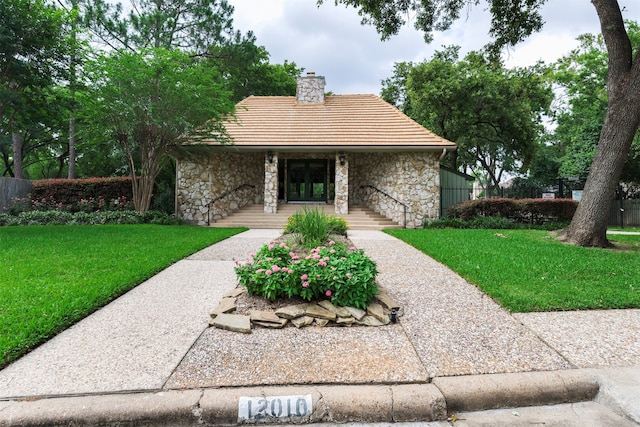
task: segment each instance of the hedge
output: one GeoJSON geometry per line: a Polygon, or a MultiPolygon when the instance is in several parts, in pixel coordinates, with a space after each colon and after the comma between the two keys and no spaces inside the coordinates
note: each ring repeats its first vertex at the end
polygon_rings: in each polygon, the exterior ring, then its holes
{"type": "Polygon", "coordinates": [[[538,225],[553,222],[570,222],[577,207],[577,202],[570,199],[517,199],[497,198],[495,199],[482,199],[466,201],[449,207],[447,211],[448,217],[468,221],[480,217],[499,217],[506,218],[516,223],[536,224],[538,225]]]}
{"type": "Polygon", "coordinates": [[[121,198],[123,196],[127,199],[132,199],[132,185],[130,177],[109,177],[107,178],[65,179],[49,179],[33,181],[31,196],[32,200],[52,199],[64,205],[70,205],[79,203],[82,200],[102,198],[108,201],[121,198]]]}

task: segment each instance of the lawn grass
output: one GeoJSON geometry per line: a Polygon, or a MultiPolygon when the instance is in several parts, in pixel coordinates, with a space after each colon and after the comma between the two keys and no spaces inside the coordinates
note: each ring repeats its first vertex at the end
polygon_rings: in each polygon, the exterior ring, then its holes
{"type": "Polygon", "coordinates": [[[105,225],[101,226],[52,226],[0,227],[0,368],[89,314],[173,263],[199,250],[239,232],[244,229],[218,229],[187,226],[128,225],[105,225]]]}
{"type": "Polygon", "coordinates": [[[447,266],[477,286],[511,312],[628,308],[640,308],[640,235],[610,235],[609,239],[617,245],[617,249],[582,248],[560,243],[548,232],[537,230],[481,230],[430,229],[426,230],[387,230],[388,233],[401,239],[447,266]]]}

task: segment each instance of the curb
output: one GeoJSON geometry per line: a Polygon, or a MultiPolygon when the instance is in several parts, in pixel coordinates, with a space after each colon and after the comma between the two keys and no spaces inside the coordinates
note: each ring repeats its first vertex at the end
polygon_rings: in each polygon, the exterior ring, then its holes
{"type": "Polygon", "coordinates": [[[447,415],[454,412],[486,410],[500,408],[548,405],[593,400],[598,392],[599,387],[593,376],[583,369],[547,372],[480,375],[435,378],[430,384],[295,386],[207,389],[85,396],[5,401],[0,401],[0,426],[96,425],[105,426],[139,425],[156,426],[164,425],[185,426],[253,424],[258,423],[387,422],[438,421],[447,419],[447,415]],[[255,397],[275,407],[272,399],[278,397],[278,410],[282,409],[282,400],[303,396],[310,398],[312,408],[301,417],[259,417],[249,420],[239,420],[239,398],[255,397]]]}

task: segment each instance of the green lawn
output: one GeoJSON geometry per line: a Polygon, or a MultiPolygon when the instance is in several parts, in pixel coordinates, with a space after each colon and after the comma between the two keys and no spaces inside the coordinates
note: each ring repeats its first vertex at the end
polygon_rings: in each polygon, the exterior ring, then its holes
{"type": "Polygon", "coordinates": [[[481,230],[429,229],[425,230],[387,230],[388,233],[405,241],[452,269],[499,302],[502,306],[513,312],[624,308],[640,308],[640,235],[610,235],[610,240],[616,244],[617,249],[582,248],[559,243],[548,232],[535,230],[481,230]]]}
{"type": "Polygon", "coordinates": [[[237,233],[244,229],[219,229],[185,226],[131,225],[105,225],[101,226],[50,226],[0,227],[0,368],[21,355],[173,263],[197,251],[237,233]]]}

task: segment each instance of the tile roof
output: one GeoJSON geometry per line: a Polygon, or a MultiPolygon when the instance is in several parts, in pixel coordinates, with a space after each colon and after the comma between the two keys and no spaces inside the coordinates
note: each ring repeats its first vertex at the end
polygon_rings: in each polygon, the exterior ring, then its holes
{"type": "MultiPolygon", "coordinates": [[[[298,104],[294,96],[251,96],[238,103],[236,107],[237,122],[230,122],[225,126],[234,141],[236,148],[291,149],[304,147],[310,149],[365,149],[439,151],[443,149],[454,150],[457,146],[452,142],[438,136],[411,119],[396,108],[375,95],[327,95],[323,104],[298,104]]],[[[208,141],[209,145],[219,145],[214,141],[208,141]]]]}

